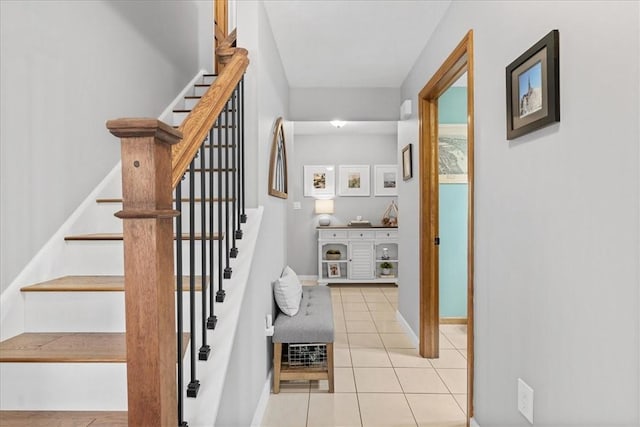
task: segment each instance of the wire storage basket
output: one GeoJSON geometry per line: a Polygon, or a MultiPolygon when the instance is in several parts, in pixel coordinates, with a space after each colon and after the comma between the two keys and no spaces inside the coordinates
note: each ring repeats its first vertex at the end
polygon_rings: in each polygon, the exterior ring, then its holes
{"type": "Polygon", "coordinates": [[[288,359],[289,367],[312,368],[316,367],[319,368],[327,366],[327,351],[326,344],[316,343],[310,344],[288,344],[288,359]]]}

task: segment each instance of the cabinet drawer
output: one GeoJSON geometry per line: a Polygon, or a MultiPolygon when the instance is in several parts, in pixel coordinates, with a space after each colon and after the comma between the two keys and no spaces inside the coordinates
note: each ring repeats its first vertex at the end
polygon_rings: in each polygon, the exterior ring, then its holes
{"type": "Polygon", "coordinates": [[[379,230],[375,232],[375,235],[376,239],[397,239],[398,237],[398,233],[397,229],[393,229],[395,230],[379,230]]]}
{"type": "Polygon", "coordinates": [[[346,239],[347,237],[347,230],[320,230],[319,233],[319,237],[321,240],[325,240],[346,239]]]}
{"type": "Polygon", "coordinates": [[[349,239],[373,239],[375,236],[375,232],[372,230],[350,230],[349,229],[348,234],[349,239]]]}

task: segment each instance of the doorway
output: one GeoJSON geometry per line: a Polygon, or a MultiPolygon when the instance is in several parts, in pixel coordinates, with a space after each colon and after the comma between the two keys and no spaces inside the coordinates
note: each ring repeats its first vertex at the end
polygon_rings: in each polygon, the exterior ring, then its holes
{"type": "Polygon", "coordinates": [[[474,180],[473,172],[474,158],[474,84],[473,61],[473,31],[470,30],[420,92],[418,101],[419,107],[420,181],[420,324],[419,346],[420,354],[428,358],[438,358],[440,351],[440,225],[440,179],[439,138],[441,131],[438,112],[439,100],[454,83],[466,74],[466,135],[467,139],[466,182],[467,186],[466,255],[466,312],[467,346],[467,426],[473,413],[473,272],[474,212],[473,208],[474,180]]]}

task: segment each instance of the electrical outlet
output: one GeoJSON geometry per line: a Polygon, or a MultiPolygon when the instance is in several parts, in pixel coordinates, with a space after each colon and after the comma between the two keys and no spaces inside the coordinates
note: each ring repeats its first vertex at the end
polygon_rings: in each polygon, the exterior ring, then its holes
{"type": "Polygon", "coordinates": [[[299,202],[293,202],[293,209],[296,210],[300,210],[301,208],[301,203],[299,202]]]}
{"type": "Polygon", "coordinates": [[[517,398],[518,402],[518,409],[521,414],[533,425],[533,415],[534,393],[533,389],[522,380],[523,379],[518,378],[518,394],[517,398]]]}

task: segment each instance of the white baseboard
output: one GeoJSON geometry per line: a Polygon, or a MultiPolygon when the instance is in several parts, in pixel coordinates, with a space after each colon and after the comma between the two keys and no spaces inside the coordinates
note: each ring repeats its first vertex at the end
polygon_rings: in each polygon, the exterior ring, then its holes
{"type": "Polygon", "coordinates": [[[298,275],[298,278],[302,281],[317,281],[318,279],[318,275],[298,275]]]}
{"type": "Polygon", "coordinates": [[[399,311],[396,311],[396,317],[398,321],[401,325],[405,332],[409,337],[415,347],[418,348],[419,342],[418,336],[415,333],[411,328],[399,311]]]}
{"type": "Polygon", "coordinates": [[[270,369],[259,400],[251,423],[251,427],[260,427],[267,407],[271,390],[272,379],[273,371],[270,369]]]}
{"type": "Polygon", "coordinates": [[[471,418],[470,421],[470,427],[480,427],[480,426],[474,418],[471,418]]]}

